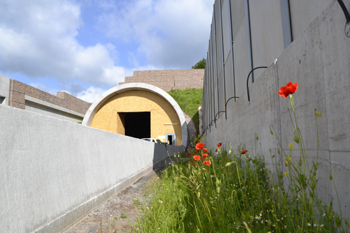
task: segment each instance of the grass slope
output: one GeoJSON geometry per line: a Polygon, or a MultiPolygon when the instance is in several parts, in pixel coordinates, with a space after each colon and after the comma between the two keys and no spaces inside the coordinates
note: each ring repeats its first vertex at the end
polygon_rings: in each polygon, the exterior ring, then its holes
{"type": "Polygon", "coordinates": [[[168,94],[172,96],[177,102],[183,111],[187,113],[192,119],[195,125],[197,132],[199,132],[199,121],[198,108],[202,103],[202,97],[203,89],[190,88],[183,90],[179,90],[177,89],[169,91],[168,94]]]}

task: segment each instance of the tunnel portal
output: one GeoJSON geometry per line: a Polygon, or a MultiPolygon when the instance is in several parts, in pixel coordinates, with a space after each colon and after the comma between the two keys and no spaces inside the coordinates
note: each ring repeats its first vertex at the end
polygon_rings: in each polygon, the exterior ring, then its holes
{"type": "Polygon", "coordinates": [[[150,112],[125,112],[123,113],[119,113],[120,119],[121,119],[125,129],[125,135],[137,138],[150,138],[151,132],[151,119],[150,112]]]}

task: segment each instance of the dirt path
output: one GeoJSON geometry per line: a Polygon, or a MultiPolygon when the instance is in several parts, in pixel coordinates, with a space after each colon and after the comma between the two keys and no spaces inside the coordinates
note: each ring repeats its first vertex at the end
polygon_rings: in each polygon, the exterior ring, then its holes
{"type": "MultiPolygon", "coordinates": [[[[150,184],[158,179],[158,175],[156,173],[165,168],[165,163],[162,162],[150,173],[143,177],[123,191],[114,195],[98,207],[94,209],[86,216],[84,218],[63,233],[89,233],[132,232],[133,227],[133,223],[141,213],[141,206],[143,203],[147,203],[147,196],[146,192],[147,188],[150,184]]],[[[167,164],[169,164],[170,160],[166,160],[167,164]]]]}

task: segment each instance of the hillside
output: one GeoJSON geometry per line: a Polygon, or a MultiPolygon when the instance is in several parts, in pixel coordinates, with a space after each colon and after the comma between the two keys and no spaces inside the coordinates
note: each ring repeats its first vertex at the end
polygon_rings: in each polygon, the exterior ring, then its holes
{"type": "Polygon", "coordinates": [[[177,102],[183,111],[191,117],[195,125],[198,134],[199,130],[199,120],[198,107],[201,106],[202,102],[202,97],[203,89],[189,88],[184,90],[179,90],[177,89],[169,91],[168,94],[172,96],[177,102]]]}

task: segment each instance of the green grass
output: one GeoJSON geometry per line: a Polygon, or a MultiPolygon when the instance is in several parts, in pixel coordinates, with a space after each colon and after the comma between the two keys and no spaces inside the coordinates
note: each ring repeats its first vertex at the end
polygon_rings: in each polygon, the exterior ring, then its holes
{"type": "MultiPolygon", "coordinates": [[[[257,155],[250,151],[243,155],[239,153],[246,148],[238,148],[237,153],[220,148],[217,153],[210,152],[207,158],[202,158],[198,161],[193,160],[193,154],[201,155],[203,151],[195,152],[185,161],[181,161],[169,167],[161,174],[161,178],[152,185],[150,204],[143,207],[144,215],[134,227],[134,232],[267,232],[348,232],[345,226],[343,218],[332,210],[332,206],[321,201],[313,191],[312,198],[309,194],[314,185],[309,178],[305,187],[297,178],[291,181],[289,176],[278,173],[277,182],[272,181],[271,174],[265,165],[263,156],[257,155]],[[210,161],[211,166],[203,165],[204,160],[210,161]],[[305,192],[304,188],[310,191],[305,192]]],[[[300,177],[302,173],[292,173],[296,177],[300,177]]]]}
{"type": "Polygon", "coordinates": [[[183,111],[187,113],[192,119],[195,125],[198,134],[199,130],[199,121],[198,108],[202,103],[202,95],[203,89],[189,88],[190,89],[180,90],[177,89],[169,91],[168,94],[172,96],[177,102],[183,111]]]}
{"type": "MultiPolygon", "coordinates": [[[[134,231],[139,232],[233,232],[290,232],[294,233],[337,232],[349,232],[349,222],[342,215],[339,197],[336,204],[339,204],[340,213],[336,213],[333,209],[332,202],[328,204],[321,200],[317,192],[318,178],[317,180],[319,142],[317,118],[321,118],[321,113],[315,108],[315,116],[317,136],[317,157],[312,161],[308,161],[307,152],[301,132],[298,126],[294,105],[294,98],[290,96],[292,111],[290,116],[293,124],[295,144],[289,142],[289,151],[278,150],[277,155],[271,155],[272,164],[267,167],[264,156],[256,154],[256,149],[249,151],[243,146],[238,146],[236,153],[231,147],[228,151],[219,144],[217,150],[207,152],[202,148],[178,155],[182,158],[161,173],[160,179],[151,186],[151,197],[150,204],[143,207],[144,215],[139,220],[134,231]],[[300,157],[293,162],[296,153],[300,153],[300,157]],[[277,161],[276,157],[282,157],[283,161],[277,161]],[[293,151],[295,146],[299,148],[298,152],[293,151]]],[[[330,169],[330,179],[338,196],[332,174],[330,169]]],[[[258,135],[255,135],[255,148],[259,139],[258,135]]],[[[276,135],[272,127],[271,134],[276,135]]]]}

